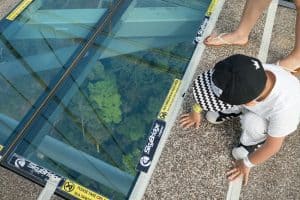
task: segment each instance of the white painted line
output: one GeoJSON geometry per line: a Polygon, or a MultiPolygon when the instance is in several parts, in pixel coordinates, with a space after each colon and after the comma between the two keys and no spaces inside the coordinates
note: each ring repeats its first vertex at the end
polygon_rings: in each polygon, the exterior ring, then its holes
{"type": "Polygon", "coordinates": [[[48,180],[44,188],[40,194],[37,200],[50,200],[54,193],[58,185],[61,180],[62,179],[56,176],[52,175],[50,175],[48,180]]]}
{"type": "Polygon", "coordinates": [[[276,14],[277,9],[278,5],[278,0],[273,0],[270,5],[268,9],[264,30],[262,38],[262,40],[258,56],[258,60],[259,58],[264,64],[266,61],[268,56],[268,52],[272,34],[272,31],[276,14]]]}
{"type": "Polygon", "coordinates": [[[240,197],[241,190],[243,179],[241,176],[239,177],[235,180],[230,182],[229,185],[228,191],[227,194],[226,200],[239,200],[239,195],[240,197]]]}
{"type": "MultiPolygon", "coordinates": [[[[141,172],[131,193],[129,200],[140,200],[143,196],[149,183],[150,179],[157,164],[168,137],[170,135],[170,131],[173,126],[181,107],[183,100],[183,94],[185,93],[193,79],[194,74],[197,68],[200,61],[205,48],[202,38],[198,43],[185,73],[182,80],[182,83],[177,93],[174,101],[170,109],[170,113],[168,115],[166,119],[166,125],[165,132],[162,136],[153,158],[151,166],[147,173],[141,172]]],[[[205,31],[204,30],[203,38],[210,34],[215,26],[217,19],[222,9],[225,0],[219,0],[216,6],[214,11],[211,16],[205,31]]],[[[191,40],[192,43],[192,37],[191,40]]]]}
{"type": "MultiPolygon", "coordinates": [[[[274,23],[276,12],[278,5],[278,0],[273,0],[270,5],[268,9],[268,11],[265,24],[264,31],[262,38],[262,40],[259,52],[258,57],[263,63],[265,63],[267,59],[270,42],[272,34],[272,31],[274,23]]],[[[227,194],[226,200],[237,200],[239,199],[242,185],[243,179],[244,178],[240,177],[238,179],[229,183],[229,186],[227,194]]]]}

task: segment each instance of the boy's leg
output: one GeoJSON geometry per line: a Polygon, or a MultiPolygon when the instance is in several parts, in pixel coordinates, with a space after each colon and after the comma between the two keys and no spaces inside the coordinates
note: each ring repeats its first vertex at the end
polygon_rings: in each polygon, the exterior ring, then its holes
{"type": "Polygon", "coordinates": [[[242,113],[242,107],[238,106],[235,106],[230,109],[222,111],[216,112],[208,111],[205,116],[207,120],[211,123],[216,124],[220,124],[229,119],[236,118],[234,117],[239,117],[242,113]]]}
{"type": "Polygon", "coordinates": [[[259,116],[252,112],[247,112],[241,116],[241,123],[242,133],[240,139],[240,145],[237,147],[233,149],[232,153],[235,159],[242,159],[245,157],[261,144],[266,140],[267,134],[266,136],[267,128],[267,121],[259,116]]]}
{"type": "Polygon", "coordinates": [[[264,141],[265,141],[266,137],[267,137],[266,133],[267,125],[267,121],[259,116],[252,112],[248,112],[246,113],[240,117],[241,119],[241,123],[242,133],[240,138],[240,142],[244,145],[248,146],[255,145],[264,141]]]}

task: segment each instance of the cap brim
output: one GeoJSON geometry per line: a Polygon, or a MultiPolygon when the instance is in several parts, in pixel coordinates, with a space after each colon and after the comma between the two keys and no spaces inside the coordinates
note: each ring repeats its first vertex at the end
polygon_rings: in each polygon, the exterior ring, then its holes
{"type": "Polygon", "coordinates": [[[194,80],[193,87],[193,91],[194,97],[197,103],[201,106],[203,110],[216,112],[217,111],[221,111],[229,109],[233,107],[233,105],[226,103],[221,100],[213,93],[212,86],[211,78],[212,76],[213,70],[209,70],[201,74],[194,80]]]}

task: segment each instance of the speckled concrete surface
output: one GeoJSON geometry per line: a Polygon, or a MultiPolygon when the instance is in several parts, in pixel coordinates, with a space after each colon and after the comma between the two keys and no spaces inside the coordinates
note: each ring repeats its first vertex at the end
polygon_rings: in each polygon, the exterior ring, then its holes
{"type": "Polygon", "coordinates": [[[20,1],[21,0],[0,0],[0,16],[1,20],[5,15],[7,15],[9,11],[13,9],[20,1]]]}
{"type": "MultiPolygon", "coordinates": [[[[16,174],[15,173],[1,167],[0,168],[0,199],[3,200],[36,200],[38,197],[43,188],[24,178],[16,174]]],[[[60,200],[63,199],[57,196],[53,196],[50,200],[60,200]]]]}
{"type": "MultiPolygon", "coordinates": [[[[184,130],[180,128],[177,122],[174,126],[167,142],[144,197],[144,200],[156,200],[161,199],[165,200],[184,199],[194,200],[225,199],[228,187],[228,183],[225,176],[225,171],[229,169],[231,160],[231,149],[237,143],[240,130],[238,120],[230,121],[220,125],[211,125],[204,121],[201,127],[197,130],[192,129],[184,130]]],[[[287,138],[283,148],[276,156],[251,171],[249,183],[246,187],[243,187],[240,199],[249,200],[267,200],[271,199],[282,200],[300,200],[300,132],[299,130],[287,138]]],[[[268,62],[274,62],[287,54],[292,49],[294,41],[294,37],[295,11],[279,7],[273,32],[272,42],[270,48],[268,62]]],[[[216,48],[206,48],[203,56],[198,68],[198,73],[212,66],[218,61],[234,53],[241,53],[254,56],[257,56],[262,35],[264,15],[256,25],[250,36],[250,44],[245,48],[236,47],[216,48]]],[[[216,26],[215,31],[219,33],[232,31],[238,25],[240,17],[245,1],[233,0],[227,0],[224,5],[216,26]]],[[[189,95],[187,95],[182,107],[181,113],[188,112],[193,100],[189,90],[189,95]]]]}
{"type": "MultiPolygon", "coordinates": [[[[232,148],[237,142],[240,129],[238,121],[229,121],[216,127],[203,121],[201,128],[197,130],[192,129],[182,130],[176,123],[173,128],[168,141],[145,194],[144,200],[178,200],[185,199],[192,200],[225,199],[228,185],[225,175],[225,171],[230,167],[230,162],[231,158],[230,153],[232,148]]],[[[285,144],[280,153],[270,160],[252,170],[250,180],[248,186],[243,188],[241,198],[246,200],[263,199],[285,200],[287,199],[296,200],[300,199],[300,131],[298,131],[287,138],[285,144]]],[[[288,53],[291,49],[293,45],[294,37],[291,33],[294,29],[295,17],[295,12],[284,8],[279,8],[275,24],[268,62],[274,62],[288,53]]],[[[39,186],[5,169],[0,167],[0,199],[10,200],[21,199],[31,200],[36,199],[42,188],[39,186]]],[[[263,20],[260,20],[251,34],[250,43],[246,48],[233,47],[221,48],[207,48],[198,69],[198,73],[208,68],[218,61],[234,53],[242,53],[253,56],[257,55],[260,42],[262,26],[263,20]]],[[[216,31],[221,32],[233,30],[237,26],[242,10],[245,1],[233,0],[227,0],[217,23],[216,31]]],[[[0,0],[0,17],[2,18],[20,0],[0,0]]],[[[182,113],[187,112],[192,104],[192,96],[188,94],[182,107],[182,113]]],[[[52,199],[60,199],[58,196],[52,199]]]]}

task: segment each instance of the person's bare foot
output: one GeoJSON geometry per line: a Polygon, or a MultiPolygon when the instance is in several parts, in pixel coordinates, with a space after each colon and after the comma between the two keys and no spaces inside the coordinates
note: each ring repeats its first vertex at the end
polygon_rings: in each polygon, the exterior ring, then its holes
{"type": "Polygon", "coordinates": [[[298,56],[292,53],[291,54],[281,60],[278,61],[278,65],[279,65],[285,69],[293,73],[298,74],[300,73],[300,55],[298,56]]]}
{"type": "Polygon", "coordinates": [[[209,36],[204,40],[204,44],[208,46],[217,46],[230,45],[234,45],[243,46],[247,45],[248,41],[248,37],[242,36],[235,32],[230,32],[232,33],[224,33],[217,35],[218,34],[213,34],[209,36]]]}

